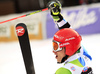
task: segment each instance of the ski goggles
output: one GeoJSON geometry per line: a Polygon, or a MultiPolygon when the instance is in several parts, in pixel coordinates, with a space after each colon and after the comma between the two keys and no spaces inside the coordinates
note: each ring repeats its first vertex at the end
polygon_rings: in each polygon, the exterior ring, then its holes
{"type": "Polygon", "coordinates": [[[61,51],[63,49],[59,47],[60,42],[54,41],[53,39],[53,51],[58,52],[56,51],[61,51]]]}
{"type": "Polygon", "coordinates": [[[62,47],[65,47],[71,44],[68,42],[60,42],[53,40],[53,49],[55,52],[63,50],[62,49],[62,47]]]}

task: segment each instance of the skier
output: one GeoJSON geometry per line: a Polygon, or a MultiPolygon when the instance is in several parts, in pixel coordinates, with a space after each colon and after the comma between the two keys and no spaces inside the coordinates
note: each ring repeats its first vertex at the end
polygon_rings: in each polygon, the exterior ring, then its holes
{"type": "Polygon", "coordinates": [[[50,10],[51,15],[53,18],[55,22],[59,29],[60,30],[56,33],[55,34],[53,38],[53,48],[54,48],[53,52],[56,56],[57,62],[60,63],[64,63],[64,66],[60,68],[56,71],[56,74],[94,74],[92,73],[92,69],[89,64],[89,63],[92,59],[92,58],[87,52],[83,46],[81,46],[81,36],[74,30],[70,28],[71,25],[65,20],[61,14],[61,5],[59,1],[56,0],[54,1],[49,2],[48,6],[50,10]]]}

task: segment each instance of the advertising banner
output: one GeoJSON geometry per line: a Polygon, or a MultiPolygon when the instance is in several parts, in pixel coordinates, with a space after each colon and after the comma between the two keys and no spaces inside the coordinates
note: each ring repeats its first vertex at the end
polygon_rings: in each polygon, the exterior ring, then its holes
{"type": "MultiPolygon", "coordinates": [[[[98,5],[97,5],[93,4],[95,5],[82,6],[67,8],[63,8],[62,11],[62,15],[63,15],[65,20],[70,23],[71,27],[76,30],[79,34],[84,35],[91,34],[100,33],[100,4],[98,5]]],[[[49,12],[47,15],[47,19],[46,23],[47,23],[46,27],[47,33],[47,38],[51,38],[58,29],[58,28],[55,24],[49,12]]]]}
{"type": "MultiPolygon", "coordinates": [[[[0,42],[17,41],[16,40],[18,39],[16,35],[15,26],[19,23],[23,23],[27,25],[29,36],[30,40],[36,39],[41,40],[39,39],[43,39],[42,30],[42,20],[41,22],[42,17],[41,16],[43,15],[39,14],[34,15],[36,14],[26,17],[18,19],[8,22],[1,24],[0,25],[0,42]]],[[[22,15],[23,14],[13,14],[6,16],[2,16],[2,18],[0,18],[0,21],[3,21],[8,19],[11,18],[22,15]]]]}

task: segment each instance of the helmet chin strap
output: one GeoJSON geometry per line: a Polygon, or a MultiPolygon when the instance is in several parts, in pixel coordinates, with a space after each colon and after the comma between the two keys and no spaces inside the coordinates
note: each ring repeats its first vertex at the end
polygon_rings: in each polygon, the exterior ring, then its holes
{"type": "Polygon", "coordinates": [[[69,56],[67,54],[66,56],[62,58],[61,62],[56,62],[58,63],[62,63],[66,60],[67,60],[69,56]]]}

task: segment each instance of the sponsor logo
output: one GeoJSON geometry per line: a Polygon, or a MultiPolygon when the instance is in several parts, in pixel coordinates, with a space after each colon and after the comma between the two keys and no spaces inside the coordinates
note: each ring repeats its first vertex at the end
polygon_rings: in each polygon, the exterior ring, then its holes
{"type": "Polygon", "coordinates": [[[75,37],[72,37],[65,40],[66,41],[67,41],[75,39],[75,37]]]}
{"type": "Polygon", "coordinates": [[[70,44],[71,43],[66,42],[68,43],[60,43],[59,47],[60,45],[60,48],[66,46],[70,44]]]}
{"type": "Polygon", "coordinates": [[[59,38],[59,36],[55,35],[54,36],[54,37],[59,38]]]}
{"type": "Polygon", "coordinates": [[[76,70],[74,66],[73,67],[72,65],[71,70],[75,71],[76,70]]]}
{"type": "Polygon", "coordinates": [[[86,67],[81,71],[86,72],[88,69],[88,67],[86,67]]]}
{"type": "Polygon", "coordinates": [[[89,74],[93,74],[93,71],[88,68],[90,67],[84,67],[83,71],[82,69],[82,74],[84,73],[89,74]]]}
{"type": "Polygon", "coordinates": [[[18,36],[20,36],[24,35],[25,31],[23,27],[19,26],[17,27],[16,28],[16,32],[18,36]]]}
{"type": "Polygon", "coordinates": [[[53,36],[56,38],[63,39],[64,37],[56,35],[53,36]]]}
{"type": "Polygon", "coordinates": [[[96,11],[92,9],[91,12],[88,8],[84,8],[76,11],[71,11],[69,15],[69,13],[66,14],[66,11],[61,14],[64,16],[65,16],[65,21],[67,19],[68,20],[70,24],[72,24],[73,29],[77,29],[83,26],[92,25],[90,24],[96,23],[97,19],[98,21],[98,16],[96,15],[96,11]],[[77,13],[77,11],[78,11],[78,12],[77,13]]]}

